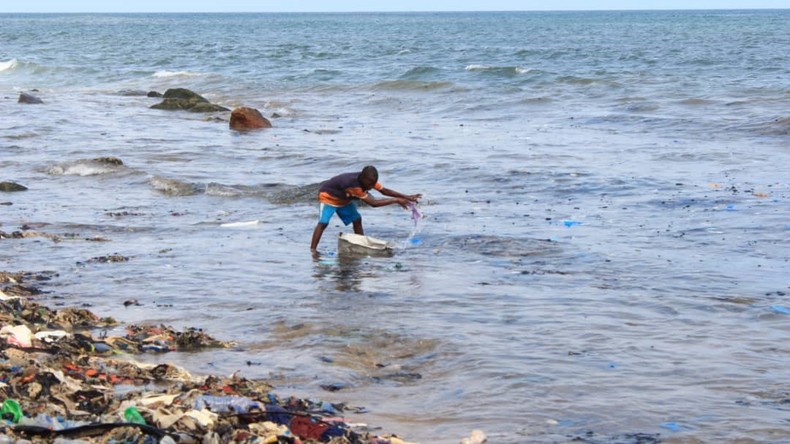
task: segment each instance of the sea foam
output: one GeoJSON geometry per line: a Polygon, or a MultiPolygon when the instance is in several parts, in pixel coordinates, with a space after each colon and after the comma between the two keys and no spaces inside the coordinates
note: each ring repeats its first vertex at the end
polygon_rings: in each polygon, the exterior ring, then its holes
{"type": "Polygon", "coordinates": [[[18,66],[18,62],[17,59],[11,59],[11,60],[0,62],[0,72],[13,70],[18,66]]]}
{"type": "Polygon", "coordinates": [[[203,75],[202,73],[193,72],[187,71],[168,71],[158,71],[152,76],[158,78],[179,77],[195,77],[203,75]]]}

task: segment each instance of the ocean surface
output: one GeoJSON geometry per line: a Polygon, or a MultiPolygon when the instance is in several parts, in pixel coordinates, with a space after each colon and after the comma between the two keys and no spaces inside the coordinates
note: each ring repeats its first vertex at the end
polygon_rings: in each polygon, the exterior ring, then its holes
{"type": "Polygon", "coordinates": [[[267,14],[0,14],[0,180],[21,183],[28,191],[0,195],[0,231],[28,230],[50,235],[0,241],[0,271],[56,271],[41,300],[51,306],[82,306],[119,320],[202,328],[214,337],[239,344],[228,350],[143,356],[139,359],[174,362],[195,374],[219,373],[271,379],[278,394],[342,402],[367,409],[347,418],[422,443],[452,444],[479,428],[495,443],[790,442],[790,10],[723,11],[267,14]],[[333,220],[314,259],[308,248],[317,217],[315,184],[369,164],[377,165],[382,185],[406,193],[423,193],[420,221],[396,206],[360,209],[367,234],[395,244],[393,257],[351,258],[337,255],[336,235],[349,230],[333,220]],[[243,134],[228,129],[229,113],[202,114],[149,109],[160,100],[145,93],[185,87],[226,108],[252,106],[271,119],[274,128],[243,134]],[[22,91],[38,96],[44,104],[17,104],[22,91]],[[106,263],[97,259],[116,254],[130,260],[106,263]],[[102,157],[120,158],[122,165],[93,161],[102,157]]]}

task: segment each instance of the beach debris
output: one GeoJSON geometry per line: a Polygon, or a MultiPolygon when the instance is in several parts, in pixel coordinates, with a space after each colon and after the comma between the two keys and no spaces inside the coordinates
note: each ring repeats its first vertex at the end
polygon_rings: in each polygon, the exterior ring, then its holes
{"type": "Polygon", "coordinates": [[[411,217],[414,223],[415,228],[417,226],[419,221],[424,217],[417,207],[416,203],[412,202],[408,202],[408,206],[411,212],[411,217]]]}
{"type": "MultiPolygon", "coordinates": [[[[270,383],[237,376],[195,376],[173,364],[147,364],[133,361],[134,354],[227,347],[233,344],[214,339],[200,329],[188,328],[180,332],[163,325],[127,325],[124,336],[92,337],[91,331],[116,325],[113,319],[102,319],[87,310],[70,308],[54,310],[20,297],[0,299],[0,392],[3,396],[0,442],[18,442],[24,440],[47,443],[64,442],[97,443],[118,442],[141,443],[261,443],[410,444],[395,435],[372,435],[367,426],[347,422],[342,415],[365,410],[338,403],[276,396],[270,383]]],[[[36,278],[36,274],[0,272],[0,283],[21,284],[36,278]]]]}
{"type": "Polygon", "coordinates": [[[272,128],[271,122],[266,118],[255,108],[243,107],[239,107],[234,109],[231,113],[229,125],[230,129],[240,131],[244,131],[256,129],[272,128]]]}
{"type": "Polygon", "coordinates": [[[182,88],[171,88],[166,91],[163,96],[164,100],[158,104],[153,105],[149,108],[164,110],[183,110],[192,112],[203,113],[226,111],[231,111],[224,107],[211,103],[206,99],[200,95],[188,89],[182,88]]]}
{"type": "Polygon", "coordinates": [[[780,305],[774,305],[770,307],[773,312],[779,314],[786,314],[790,315],[790,308],[780,305]]]}

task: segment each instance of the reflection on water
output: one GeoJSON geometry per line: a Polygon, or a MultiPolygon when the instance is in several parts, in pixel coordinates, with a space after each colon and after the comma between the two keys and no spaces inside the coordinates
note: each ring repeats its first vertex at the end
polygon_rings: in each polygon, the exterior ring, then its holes
{"type": "Polygon", "coordinates": [[[361,284],[364,279],[376,276],[370,267],[363,268],[361,266],[365,260],[364,256],[358,255],[345,254],[339,255],[333,252],[314,256],[314,266],[315,268],[313,276],[317,279],[326,281],[331,283],[336,291],[341,292],[357,292],[361,291],[361,284]]]}

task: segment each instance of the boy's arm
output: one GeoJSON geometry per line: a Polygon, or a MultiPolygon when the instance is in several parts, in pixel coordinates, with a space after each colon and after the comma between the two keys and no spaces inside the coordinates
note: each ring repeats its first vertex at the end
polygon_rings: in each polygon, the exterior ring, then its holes
{"type": "Polygon", "coordinates": [[[405,199],[409,201],[416,202],[423,196],[421,194],[405,195],[401,193],[394,190],[383,187],[378,191],[387,196],[405,199]]]}
{"type": "Polygon", "coordinates": [[[364,198],[360,198],[360,200],[373,207],[377,207],[389,205],[394,204],[399,204],[402,208],[407,208],[409,200],[404,197],[395,197],[387,199],[375,199],[369,192],[364,198]]]}

